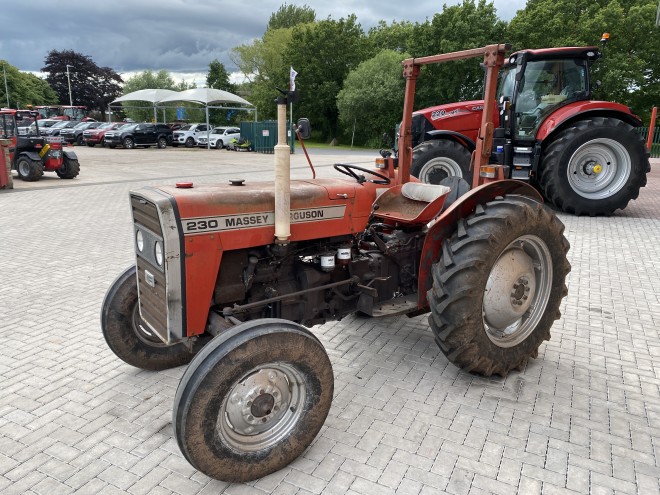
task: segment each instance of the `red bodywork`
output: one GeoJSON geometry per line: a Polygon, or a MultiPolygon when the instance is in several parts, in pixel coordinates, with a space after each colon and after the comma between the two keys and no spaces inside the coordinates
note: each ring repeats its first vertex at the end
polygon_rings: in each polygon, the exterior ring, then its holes
{"type": "Polygon", "coordinates": [[[34,109],[39,112],[41,118],[49,118],[55,120],[79,120],[84,121],[89,120],[87,116],[89,112],[86,106],[55,105],[51,105],[49,106],[35,106],[34,109]]]}
{"type": "Polygon", "coordinates": [[[113,130],[125,124],[122,122],[118,122],[113,125],[106,128],[100,129],[92,129],[83,132],[84,139],[85,143],[101,144],[105,135],[107,131],[113,130]]]}

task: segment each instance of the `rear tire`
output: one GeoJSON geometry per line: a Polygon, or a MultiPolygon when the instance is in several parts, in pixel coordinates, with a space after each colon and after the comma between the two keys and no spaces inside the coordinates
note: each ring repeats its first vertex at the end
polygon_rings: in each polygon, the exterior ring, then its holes
{"type": "Polygon", "coordinates": [[[79,145],[83,145],[84,143],[84,139],[82,135],[79,135],[76,139],[76,144],[79,145]]]}
{"type": "Polygon", "coordinates": [[[141,369],[157,371],[177,367],[188,363],[201,348],[201,343],[194,346],[192,352],[182,343],[171,345],[164,344],[142,321],[139,314],[136,269],[133,265],[127,269],[116,279],[108,290],[103,302],[101,314],[101,326],[104,338],[114,354],[127,363],[141,369]]]}
{"type": "Polygon", "coordinates": [[[550,337],[550,329],[554,321],[560,317],[559,305],[567,292],[565,280],[570,268],[566,255],[570,245],[563,235],[564,226],[551,211],[538,202],[524,196],[507,196],[477,207],[475,213],[459,221],[456,233],[443,243],[441,260],[432,266],[433,288],[427,292],[431,313],[429,321],[438,345],[449,361],[464,370],[488,376],[495,374],[506,376],[511,370],[524,368],[529,358],[537,358],[539,345],[550,337]]]}
{"type": "Polygon", "coordinates": [[[42,162],[32,159],[27,156],[20,156],[16,163],[16,169],[19,177],[24,181],[30,182],[37,181],[43,176],[44,171],[42,162]]]}
{"type": "Polygon", "coordinates": [[[95,143],[88,142],[86,143],[88,147],[94,147],[95,145],[95,143]]]}
{"type": "Polygon", "coordinates": [[[637,199],[641,187],[645,186],[647,181],[646,174],[649,170],[649,163],[642,138],[631,125],[614,118],[596,117],[577,122],[572,126],[560,132],[557,136],[546,148],[541,166],[540,184],[546,197],[563,211],[579,215],[611,215],[615,210],[625,208],[631,199],[637,199]]]}
{"type": "Polygon", "coordinates": [[[334,384],[332,367],[324,348],[308,329],[289,321],[276,319],[259,319],[240,324],[213,339],[185,370],[175,396],[173,414],[174,435],[184,456],[197,469],[211,477],[225,481],[244,482],[257,479],[283,468],[298,457],[309,446],[320,430],[326,418],[332,401],[334,384]]]}
{"type": "Polygon", "coordinates": [[[60,169],[56,170],[58,177],[62,179],[72,179],[79,175],[80,169],[79,161],[76,159],[71,159],[65,156],[63,158],[63,163],[60,169]]]}
{"type": "Polygon", "coordinates": [[[446,140],[436,140],[424,142],[420,144],[413,149],[413,154],[411,170],[411,174],[416,177],[422,182],[430,184],[438,184],[447,177],[452,176],[456,176],[464,179],[471,184],[470,170],[471,154],[466,148],[457,142],[444,139],[446,140]]]}

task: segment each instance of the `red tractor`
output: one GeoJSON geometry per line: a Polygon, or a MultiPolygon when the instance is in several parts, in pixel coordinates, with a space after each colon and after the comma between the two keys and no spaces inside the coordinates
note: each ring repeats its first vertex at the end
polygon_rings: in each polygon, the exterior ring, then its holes
{"type": "MultiPolygon", "coordinates": [[[[492,161],[506,166],[505,177],[531,183],[561,210],[579,215],[608,215],[616,210],[625,208],[630,200],[637,198],[641,187],[646,186],[646,175],[650,170],[649,158],[642,139],[635,129],[643,123],[627,106],[616,103],[592,100],[592,89],[596,83],[591,80],[590,67],[601,55],[597,47],[590,46],[517,51],[507,58],[500,74],[498,100],[489,103],[500,115],[492,145],[492,161]]],[[[483,100],[442,105],[417,111],[413,116],[413,159],[411,173],[423,182],[437,184],[446,176],[469,177],[471,155],[474,150],[484,105],[483,100]]]]}
{"type": "Polygon", "coordinates": [[[487,376],[521,369],[549,336],[566,289],[568,243],[563,234],[564,227],[552,211],[544,206],[537,191],[521,181],[502,180],[504,166],[488,164],[498,67],[503,64],[506,45],[493,45],[483,48],[404,61],[406,92],[399,157],[380,158],[373,170],[343,163],[334,168],[350,178],[290,180],[289,148],[286,141],[286,109],[292,95],[278,99],[279,144],[275,147],[275,182],[234,180],[228,185],[194,185],[190,183],[144,188],[130,193],[136,263],[123,272],[108,289],[101,310],[101,328],[109,348],[125,362],[142,369],[161,370],[189,363],[174,398],[173,429],[180,449],[193,466],[209,476],[228,481],[245,481],[262,477],[287,465],[308,447],[325,422],[333,396],[333,370],[322,343],[307,328],[357,311],[373,317],[429,314],[429,326],[447,359],[462,369],[487,376]],[[413,98],[421,65],[480,56],[487,68],[486,106],[476,147],[472,190],[455,177],[442,185],[421,184],[410,177],[413,98]]]}
{"type": "Polygon", "coordinates": [[[43,175],[44,171],[55,172],[61,179],[73,179],[79,174],[80,166],[76,155],[73,151],[63,150],[62,139],[58,137],[45,137],[40,135],[37,117],[38,113],[34,111],[8,109],[0,111],[0,138],[10,139],[14,142],[10,148],[10,157],[13,169],[17,171],[19,177],[25,181],[38,181],[43,175]],[[33,118],[33,122],[25,134],[17,134],[17,120],[23,120],[28,117],[33,118]]]}
{"type": "Polygon", "coordinates": [[[58,120],[75,120],[82,121],[93,120],[88,117],[89,111],[86,106],[56,105],[51,105],[49,106],[37,106],[33,108],[39,112],[39,118],[58,120]]]}

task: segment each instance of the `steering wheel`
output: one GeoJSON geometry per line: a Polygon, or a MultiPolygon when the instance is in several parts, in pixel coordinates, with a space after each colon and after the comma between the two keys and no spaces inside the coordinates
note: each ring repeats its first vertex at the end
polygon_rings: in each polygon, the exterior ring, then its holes
{"type": "Polygon", "coordinates": [[[387,185],[391,183],[391,181],[388,177],[371,170],[363,168],[358,166],[345,164],[334,164],[334,169],[341,173],[352,177],[360,184],[366,182],[370,182],[377,184],[387,185]],[[366,179],[364,175],[359,175],[353,170],[355,170],[369,174],[379,178],[380,179],[366,179]]]}

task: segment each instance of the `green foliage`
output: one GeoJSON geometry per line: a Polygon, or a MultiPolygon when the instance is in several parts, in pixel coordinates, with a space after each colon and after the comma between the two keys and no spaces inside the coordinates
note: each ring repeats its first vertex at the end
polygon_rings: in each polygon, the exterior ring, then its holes
{"type": "Polygon", "coordinates": [[[369,47],[363,31],[355,16],[351,16],[337,20],[328,19],[312,24],[300,25],[294,28],[291,41],[286,48],[283,59],[289,62],[277,79],[278,87],[287,86],[289,77],[289,63],[298,73],[296,84],[301,96],[298,104],[293,106],[297,115],[309,118],[313,127],[329,140],[338,135],[338,112],[336,98],[348,73],[369,55],[369,47]]]}
{"type": "Polygon", "coordinates": [[[657,0],[530,0],[525,9],[521,10],[511,22],[509,28],[509,38],[515,49],[547,47],[596,45],[603,32],[610,32],[611,40],[605,48],[605,57],[593,66],[593,80],[600,80],[603,84],[596,93],[597,98],[614,101],[629,105],[634,111],[646,119],[652,106],[660,101],[660,30],[654,25],[657,0]]]}
{"type": "Polygon", "coordinates": [[[90,57],[71,50],[65,50],[61,51],[51,50],[45,58],[45,65],[41,70],[47,74],[47,82],[55,92],[61,104],[69,104],[70,100],[67,72],[67,65],[71,66],[69,70],[71,93],[71,98],[74,105],[85,105],[91,110],[104,110],[111,101],[121,94],[122,77],[109,67],[99,67],[90,57]]]}
{"type": "Polygon", "coordinates": [[[355,143],[359,145],[368,145],[376,147],[381,146],[383,133],[392,134],[396,124],[401,120],[405,85],[405,81],[402,75],[401,61],[410,56],[391,50],[383,50],[372,58],[363,62],[355,69],[349,73],[344,82],[343,88],[337,96],[337,106],[341,123],[347,132],[351,132],[355,122],[355,143]]]}
{"type": "Polygon", "coordinates": [[[291,5],[284,3],[277,11],[271,14],[268,24],[267,30],[275,29],[290,28],[299,24],[312,23],[316,21],[316,15],[313,9],[306,5],[301,6],[291,5]]]}
{"type": "MultiPolygon", "coordinates": [[[[58,100],[56,94],[46,81],[30,73],[22,72],[5,61],[0,61],[6,74],[7,86],[9,97],[9,104],[10,108],[24,108],[28,105],[39,105],[56,104],[58,100]]],[[[7,94],[5,90],[4,77],[4,73],[0,82],[0,106],[4,108],[7,104],[7,94]]]]}
{"type": "Polygon", "coordinates": [[[207,87],[226,91],[232,93],[236,93],[236,86],[229,81],[229,74],[224,65],[215,58],[209,65],[209,71],[206,78],[207,87]]]}

